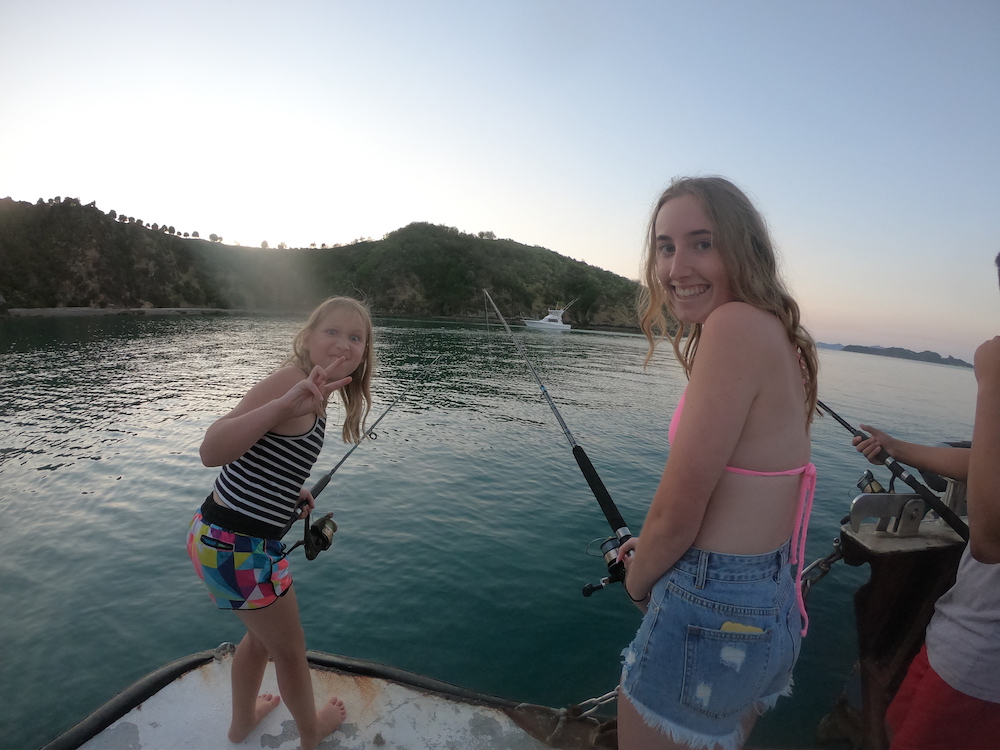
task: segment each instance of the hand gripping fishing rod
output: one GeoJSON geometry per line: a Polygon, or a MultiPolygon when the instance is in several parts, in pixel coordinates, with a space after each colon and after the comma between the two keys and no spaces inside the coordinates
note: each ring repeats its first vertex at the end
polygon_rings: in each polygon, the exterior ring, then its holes
{"type": "Polygon", "coordinates": [[[524,350],[516,338],[488,291],[484,289],[486,296],[540,388],[541,392],[557,420],[571,447],[574,456],[589,486],[615,535],[602,543],[601,548],[608,570],[608,576],[601,579],[599,583],[584,585],[583,595],[588,596],[610,584],[624,580],[624,565],[617,560],[617,552],[620,545],[632,536],[614,502],[585,451],[575,440],[524,350]]]}
{"type": "MultiPolygon", "coordinates": [[[[927,505],[939,514],[946,523],[967,542],[969,538],[969,530],[967,525],[952,509],[947,506],[929,489],[886,452],[884,447],[874,459],[883,464],[897,477],[903,481],[916,492],[927,505]]],[[[867,440],[870,436],[852,426],[821,401],[817,401],[817,405],[831,416],[854,435],[867,440]]]]}
{"type": "MultiPolygon", "coordinates": [[[[303,539],[298,541],[287,550],[286,555],[300,545],[305,545],[307,558],[313,560],[320,551],[328,549],[332,543],[332,537],[337,528],[332,513],[327,513],[314,524],[310,524],[310,513],[305,516],[305,533],[303,539]]],[[[352,446],[330,471],[323,475],[310,489],[310,493],[314,499],[323,491],[339,468],[360,445],[360,441],[352,446]]],[[[395,398],[370,427],[365,430],[364,436],[373,439],[377,439],[375,428],[416,383],[414,383],[395,398]]],[[[283,537],[299,518],[294,511],[292,516],[284,527],[279,538],[283,537]]],[[[439,354],[428,366],[429,370],[443,355],[439,354]]],[[[302,504],[301,500],[294,509],[298,511],[302,504]]]]}

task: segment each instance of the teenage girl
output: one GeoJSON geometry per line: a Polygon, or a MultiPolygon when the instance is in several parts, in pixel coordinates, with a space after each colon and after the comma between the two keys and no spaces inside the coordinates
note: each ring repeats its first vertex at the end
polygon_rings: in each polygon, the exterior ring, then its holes
{"type": "Polygon", "coordinates": [[[293,342],[293,351],[282,367],[253,386],[236,408],[209,427],[199,452],[205,466],[222,466],[213,490],[192,521],[187,541],[188,553],[218,608],[234,610],[248,631],[234,654],[232,669],[232,718],[228,740],[239,744],[282,699],[270,694],[258,695],[267,661],[274,661],[279,690],[298,728],[302,750],[312,750],[345,720],[345,705],[335,696],[316,709],[292,577],[278,539],[292,516],[303,515],[315,506],[310,493],[303,486],[323,446],[327,399],[338,389],[346,412],[341,436],[347,443],[361,440],[363,421],[371,406],[370,384],[374,367],[371,317],[361,302],[338,296],[320,304],[293,342]]]}
{"type": "Polygon", "coordinates": [[[623,750],[658,748],[739,748],[759,713],[790,692],[792,671],[807,622],[790,564],[801,561],[816,472],[810,460],[810,424],[816,403],[818,362],[814,342],[800,324],[798,306],[781,284],[766,224],[745,194],[724,178],[677,178],[660,197],[652,214],[644,262],[645,284],[639,319],[650,344],[647,363],[659,339],[669,335],[665,311],[680,323],[670,340],[689,381],[671,421],[669,457],[640,534],[622,545],[619,556],[626,566],[626,591],[645,614],[637,634],[625,652],[619,702],[618,740],[623,750]]]}

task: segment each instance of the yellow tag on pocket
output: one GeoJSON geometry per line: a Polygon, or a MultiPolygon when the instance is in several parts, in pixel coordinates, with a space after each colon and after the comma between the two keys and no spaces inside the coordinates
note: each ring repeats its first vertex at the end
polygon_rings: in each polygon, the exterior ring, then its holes
{"type": "Polygon", "coordinates": [[[724,632],[753,633],[763,633],[764,631],[759,627],[728,621],[722,624],[720,630],[724,632]]]}

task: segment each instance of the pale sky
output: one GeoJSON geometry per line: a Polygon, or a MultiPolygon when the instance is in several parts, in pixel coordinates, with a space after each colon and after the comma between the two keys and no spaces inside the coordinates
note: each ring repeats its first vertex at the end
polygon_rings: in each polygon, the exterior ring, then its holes
{"type": "Polygon", "coordinates": [[[993,259],[1000,249],[1000,2],[994,0],[615,2],[583,0],[212,2],[0,0],[0,195],[26,201],[69,195],[134,217],[251,246],[329,244],[382,235],[416,220],[535,244],[636,279],[643,232],[654,197],[678,174],[722,174],[746,189],[767,217],[781,251],[786,277],[818,341],[899,346],[971,359],[977,344],[1000,331],[1000,299],[993,259]]]}

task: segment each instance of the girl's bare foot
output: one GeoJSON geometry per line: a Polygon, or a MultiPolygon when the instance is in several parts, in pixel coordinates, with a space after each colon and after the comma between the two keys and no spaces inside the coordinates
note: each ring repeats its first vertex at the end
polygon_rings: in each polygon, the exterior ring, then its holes
{"type": "Polygon", "coordinates": [[[255,708],[255,715],[251,725],[238,727],[235,723],[231,724],[228,734],[228,739],[234,743],[242,743],[250,733],[266,715],[270,713],[281,701],[280,696],[271,694],[262,694],[257,697],[255,708]]]}
{"type": "Polygon", "coordinates": [[[313,738],[300,737],[301,750],[314,750],[322,740],[337,729],[346,718],[346,708],[342,700],[337,697],[332,697],[317,710],[317,736],[313,738]]]}

